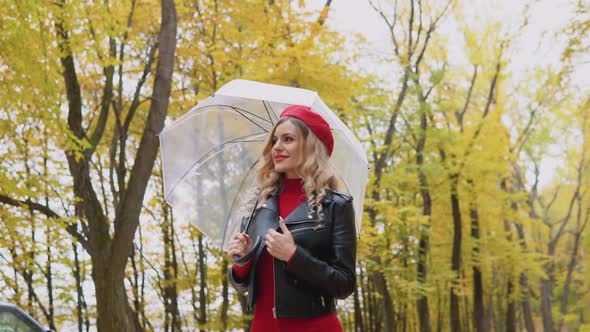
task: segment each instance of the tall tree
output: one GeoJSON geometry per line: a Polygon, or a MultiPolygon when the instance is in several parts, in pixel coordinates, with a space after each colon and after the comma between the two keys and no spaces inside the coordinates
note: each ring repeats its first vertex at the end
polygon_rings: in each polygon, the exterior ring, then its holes
{"type": "MultiPolygon", "coordinates": [[[[70,224],[67,229],[82,245],[92,259],[92,275],[96,290],[98,331],[134,331],[140,329],[129,306],[124,284],[124,270],[132,249],[133,238],[139,222],[139,217],[146,188],[157,153],[158,145],[156,134],[162,129],[169,101],[176,42],[176,9],[173,0],[162,0],[161,27],[158,40],[159,54],[151,100],[151,104],[134,163],[128,178],[119,179],[120,200],[115,202],[116,212],[111,220],[105,210],[107,206],[102,206],[92,179],[91,162],[105,130],[113,98],[114,64],[107,59],[116,59],[117,42],[114,36],[106,37],[109,47],[103,59],[104,84],[99,109],[99,114],[92,126],[84,127],[85,104],[75,58],[76,32],[73,27],[71,6],[63,1],[55,3],[54,20],[63,78],[67,99],[67,127],[73,141],[64,148],[73,184],[74,193],[78,199],[76,207],[84,217],[80,233],[75,224],[70,224]]],[[[31,201],[15,199],[2,195],[2,202],[6,204],[23,205],[54,218],[60,216],[48,207],[31,201]]],[[[132,121],[134,109],[128,113],[127,121],[132,121]]],[[[89,18],[91,34],[97,36],[89,18]]],[[[125,39],[119,45],[120,50],[124,49],[125,39]]],[[[128,16],[131,22],[133,8],[128,16]]],[[[124,166],[124,158],[118,162],[124,166]]],[[[123,138],[127,133],[119,133],[123,138]]],[[[99,50],[98,57],[102,57],[99,50]]]]}
{"type": "MultiPolygon", "coordinates": [[[[385,134],[380,145],[374,147],[373,160],[374,164],[370,196],[373,201],[377,202],[382,199],[381,181],[383,176],[392,166],[391,160],[394,156],[393,141],[397,131],[396,126],[406,99],[409,86],[413,83],[416,87],[420,99],[421,123],[418,132],[419,137],[415,138],[416,159],[420,172],[420,194],[422,198],[422,214],[429,220],[432,210],[430,193],[426,177],[423,172],[424,162],[424,150],[427,126],[426,101],[432,89],[421,90],[420,77],[426,61],[425,56],[434,36],[440,21],[452,5],[451,1],[445,2],[440,9],[427,7],[420,1],[411,1],[399,4],[396,0],[395,5],[386,7],[373,1],[369,1],[374,10],[379,14],[386,25],[390,36],[394,57],[401,73],[399,92],[395,98],[395,102],[389,114],[389,120],[382,129],[385,134]]],[[[380,271],[374,271],[373,279],[381,296],[381,308],[383,313],[385,331],[393,331],[395,327],[393,316],[394,310],[392,300],[386,279],[380,271]]],[[[427,260],[429,248],[429,221],[426,221],[421,233],[418,252],[417,280],[425,287],[427,282],[427,260]]],[[[431,331],[430,314],[427,294],[421,293],[417,298],[417,304],[421,331],[431,331]]],[[[377,217],[377,211],[369,205],[368,210],[371,223],[375,225],[377,217]]],[[[371,257],[377,265],[382,264],[380,256],[371,257]]],[[[377,130],[370,127],[370,122],[367,122],[370,134],[377,130]]]]}

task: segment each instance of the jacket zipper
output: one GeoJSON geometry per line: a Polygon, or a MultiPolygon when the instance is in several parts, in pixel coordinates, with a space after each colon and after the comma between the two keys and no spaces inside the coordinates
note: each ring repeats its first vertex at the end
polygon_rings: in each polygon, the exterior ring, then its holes
{"type": "MultiPolygon", "coordinates": [[[[274,319],[277,319],[276,306],[277,301],[276,282],[275,263],[273,257],[273,278],[274,300],[274,304],[272,310],[274,319]]],[[[304,230],[309,229],[311,229],[315,231],[319,229],[323,229],[325,226],[325,224],[317,224],[319,225],[309,227],[305,227],[294,230],[290,233],[293,233],[304,230]]],[[[322,301],[323,303],[323,299],[322,297],[322,301]]]]}
{"type": "Polygon", "coordinates": [[[277,296],[276,289],[276,278],[274,257],[272,258],[273,260],[272,264],[273,268],[273,284],[274,294],[273,298],[274,301],[272,310],[274,319],[277,319],[276,309],[276,305],[277,299],[276,301],[277,296]]]}
{"type": "Polygon", "coordinates": [[[299,219],[297,220],[289,221],[289,222],[285,224],[289,225],[293,225],[307,223],[311,223],[315,222],[315,220],[305,219],[299,219]]]}
{"type": "Polygon", "coordinates": [[[314,231],[318,231],[316,230],[323,229],[325,226],[325,224],[317,224],[319,225],[308,227],[304,227],[296,229],[292,231],[291,232],[291,233],[295,233],[301,231],[309,229],[312,229],[314,231]]]}

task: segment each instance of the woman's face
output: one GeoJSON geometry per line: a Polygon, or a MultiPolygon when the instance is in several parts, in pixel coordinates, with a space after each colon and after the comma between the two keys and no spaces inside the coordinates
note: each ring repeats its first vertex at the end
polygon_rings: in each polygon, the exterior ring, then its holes
{"type": "Polygon", "coordinates": [[[285,121],[276,127],[272,140],[273,146],[271,150],[271,155],[274,165],[275,172],[284,173],[287,178],[297,178],[296,171],[300,164],[301,150],[303,139],[301,132],[294,124],[289,121],[285,121]]]}

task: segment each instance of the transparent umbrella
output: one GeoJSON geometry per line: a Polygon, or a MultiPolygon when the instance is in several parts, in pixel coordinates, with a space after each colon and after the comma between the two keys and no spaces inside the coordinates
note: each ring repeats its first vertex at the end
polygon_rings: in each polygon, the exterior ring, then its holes
{"type": "Polygon", "coordinates": [[[165,128],[159,135],[162,155],[165,200],[173,209],[176,218],[188,219],[219,248],[224,248],[231,234],[237,232],[242,218],[248,213],[244,209],[255,187],[255,166],[261,154],[266,137],[276,123],[281,112],[287,107],[294,104],[304,105],[323,116],[331,127],[335,142],[331,162],[354,199],[355,216],[358,235],[361,227],[363,201],[368,175],[368,164],[365,152],[360,143],[353,134],[313,91],[244,80],[233,80],[222,87],[211,96],[201,102],[186,114],[165,128]]]}

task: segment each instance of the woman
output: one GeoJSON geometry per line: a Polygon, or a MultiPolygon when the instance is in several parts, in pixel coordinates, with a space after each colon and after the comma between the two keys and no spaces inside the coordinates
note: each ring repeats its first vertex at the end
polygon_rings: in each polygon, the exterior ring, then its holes
{"type": "MultiPolygon", "coordinates": [[[[230,279],[235,289],[241,293],[248,291],[248,308],[254,307],[254,317],[251,328],[251,332],[282,331],[343,331],[335,312],[336,298],[343,299],[351,295],[355,288],[356,237],[352,199],[349,195],[339,192],[339,182],[328,162],[333,150],[334,141],[329,125],[322,117],[305,106],[293,105],[284,110],[267,140],[256,176],[260,191],[259,201],[248,234],[239,233],[232,236],[226,250],[234,262],[230,275],[230,279]],[[252,250],[252,239],[257,235],[263,236],[264,242],[248,262],[240,264],[236,261],[252,250]]],[[[245,229],[244,221],[241,231],[245,229]]]]}

